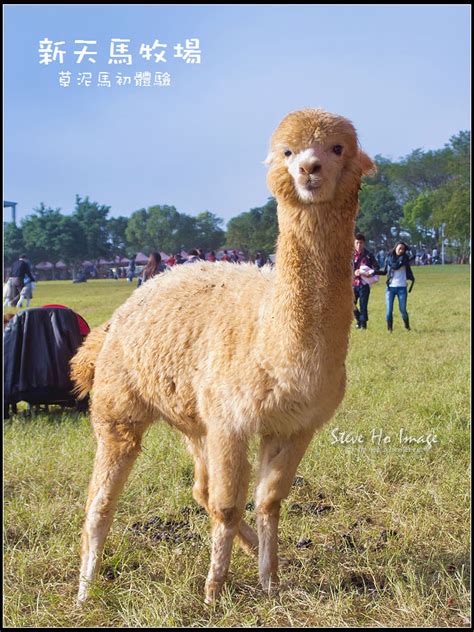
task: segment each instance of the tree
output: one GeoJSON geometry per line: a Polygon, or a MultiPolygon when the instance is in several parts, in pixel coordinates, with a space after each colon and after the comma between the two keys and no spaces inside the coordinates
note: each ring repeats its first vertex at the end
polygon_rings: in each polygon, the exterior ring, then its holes
{"type": "MultiPolygon", "coordinates": [[[[450,192],[448,186],[446,187],[449,198],[444,208],[444,212],[442,218],[444,226],[444,234],[446,238],[456,243],[462,263],[468,260],[471,240],[470,235],[470,192],[468,187],[458,187],[450,192]]],[[[441,221],[440,217],[437,221],[441,221]]]]}
{"type": "Polygon", "coordinates": [[[168,253],[180,250],[182,246],[186,247],[189,237],[190,224],[180,214],[174,206],[162,205],[164,206],[156,205],[148,209],[147,232],[151,240],[149,250],[153,250],[158,251],[162,250],[168,253]]]}
{"type": "Polygon", "coordinates": [[[204,211],[194,218],[195,222],[195,244],[205,251],[217,250],[225,243],[225,232],[221,227],[223,223],[222,219],[213,214],[208,211],[204,211]]]}
{"type": "Polygon", "coordinates": [[[84,255],[87,245],[87,239],[82,226],[75,216],[62,216],[60,223],[60,232],[56,244],[56,248],[60,259],[66,263],[71,265],[73,279],[76,275],[76,266],[80,264],[84,259],[84,255]]]}
{"type": "Polygon", "coordinates": [[[188,239],[189,227],[174,206],[162,205],[156,205],[146,209],[141,209],[133,213],[128,223],[125,233],[131,249],[137,252],[142,251],[146,253],[157,251],[174,252],[181,249],[183,238],[188,239]]]}
{"type": "Polygon", "coordinates": [[[363,179],[359,198],[360,209],[356,222],[356,230],[363,233],[368,241],[372,241],[376,244],[386,248],[394,237],[398,237],[400,230],[400,220],[402,216],[402,208],[391,188],[392,180],[393,162],[382,156],[378,155],[373,159],[377,166],[376,173],[363,179]]]}
{"type": "Polygon", "coordinates": [[[179,213],[174,206],[164,205],[155,205],[147,209],[141,209],[133,213],[129,220],[125,231],[125,235],[130,249],[136,252],[164,251],[168,253],[175,253],[183,248],[187,250],[200,247],[206,250],[215,249],[223,243],[226,233],[219,227],[224,221],[206,210],[195,217],[190,216],[184,213],[179,213]]]}
{"type": "Polygon", "coordinates": [[[398,183],[402,182],[408,197],[403,206],[404,225],[416,240],[439,245],[441,230],[443,225],[445,238],[456,241],[461,254],[467,254],[469,246],[470,220],[470,132],[462,131],[457,135],[452,137],[441,151],[422,153],[420,149],[412,153],[407,161],[399,167],[397,175],[398,183]]]}
{"type": "Polygon", "coordinates": [[[76,195],[76,204],[73,216],[81,225],[85,235],[85,250],[83,254],[84,258],[89,259],[94,259],[103,256],[108,257],[111,253],[111,246],[108,240],[108,227],[107,216],[111,206],[100,205],[95,202],[90,202],[88,197],[81,199],[79,195],[76,195]]]}
{"type": "Polygon", "coordinates": [[[116,218],[110,218],[107,222],[108,242],[110,247],[110,251],[114,254],[117,254],[123,256],[127,254],[131,256],[135,253],[130,251],[126,235],[126,231],[129,219],[125,217],[121,216],[116,218]]]}
{"type": "Polygon", "coordinates": [[[402,216],[402,208],[389,188],[383,183],[372,184],[364,183],[361,188],[359,198],[360,206],[358,218],[356,219],[357,232],[362,232],[365,236],[367,240],[373,240],[376,244],[387,248],[394,237],[398,237],[400,230],[400,220],[402,216]]]}
{"type": "Polygon", "coordinates": [[[131,254],[142,251],[149,252],[153,249],[149,247],[147,228],[148,214],[145,209],[141,209],[134,212],[129,219],[125,231],[125,235],[131,254]]]}
{"type": "Polygon", "coordinates": [[[25,249],[28,255],[35,264],[45,260],[55,264],[61,260],[74,266],[84,259],[84,255],[87,245],[86,235],[80,222],[74,216],[63,216],[59,209],[46,208],[43,202],[39,208],[34,210],[34,214],[25,218],[22,222],[22,231],[25,249]]]}
{"type": "Polygon", "coordinates": [[[456,243],[462,260],[466,260],[470,249],[470,131],[461,131],[450,139],[450,143],[446,146],[450,151],[447,168],[451,176],[450,180],[436,191],[436,196],[434,205],[433,216],[434,223],[439,226],[444,225],[444,237],[456,243]]]}
{"type": "Polygon", "coordinates": [[[21,228],[12,222],[4,222],[4,260],[7,265],[11,265],[26,249],[24,244],[22,231],[21,228]]]}
{"type": "Polygon", "coordinates": [[[54,263],[58,261],[59,257],[58,241],[61,235],[61,221],[62,217],[59,209],[47,208],[42,202],[39,208],[33,210],[33,214],[23,219],[21,225],[24,245],[28,255],[35,264],[41,261],[49,261],[54,263]]]}
{"type": "Polygon", "coordinates": [[[227,232],[226,243],[229,248],[237,248],[243,251],[247,256],[256,254],[259,250],[267,255],[275,251],[278,232],[277,209],[277,204],[275,198],[269,198],[266,204],[262,207],[253,208],[249,211],[241,214],[229,221],[227,228],[227,232]]]}
{"type": "Polygon", "coordinates": [[[435,190],[447,182],[451,176],[448,169],[448,161],[452,152],[447,145],[444,149],[434,151],[430,150],[425,152],[419,148],[413,151],[403,159],[397,163],[392,164],[389,170],[392,188],[397,197],[398,201],[403,204],[423,193],[435,190]]]}
{"type": "Polygon", "coordinates": [[[449,173],[456,177],[458,177],[463,185],[470,185],[470,173],[471,153],[470,151],[471,141],[470,137],[471,135],[469,131],[460,131],[458,134],[452,137],[446,147],[451,150],[448,160],[448,165],[449,173]]]}
{"type": "Polygon", "coordinates": [[[433,217],[434,201],[436,196],[436,192],[424,192],[406,202],[403,208],[404,220],[402,223],[403,227],[407,229],[411,235],[411,239],[419,243],[432,242],[434,232],[433,223],[433,217]]]}

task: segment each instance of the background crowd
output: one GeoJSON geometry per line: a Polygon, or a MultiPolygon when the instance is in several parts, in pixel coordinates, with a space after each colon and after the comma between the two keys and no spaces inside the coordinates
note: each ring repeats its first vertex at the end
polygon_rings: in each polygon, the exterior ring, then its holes
{"type": "MultiPolygon", "coordinates": [[[[412,290],[415,279],[411,268],[411,264],[421,265],[440,263],[438,249],[434,247],[430,257],[426,252],[419,253],[404,242],[399,240],[390,252],[380,249],[375,255],[367,249],[365,236],[361,233],[356,233],[354,243],[354,250],[352,262],[353,272],[354,315],[357,329],[366,329],[369,318],[368,309],[371,287],[382,276],[386,276],[386,318],[388,331],[393,332],[393,309],[396,298],[405,328],[410,331],[409,315],[407,311],[408,293],[412,290]]],[[[157,251],[152,251],[145,266],[137,266],[135,254],[130,259],[127,268],[110,268],[109,277],[117,279],[125,277],[130,284],[136,277],[138,286],[177,265],[190,265],[202,261],[216,262],[220,261],[238,264],[245,261],[244,254],[235,249],[231,250],[224,249],[217,254],[213,249],[206,254],[202,247],[164,257],[157,251]]],[[[22,254],[12,265],[10,274],[4,288],[4,306],[22,307],[24,302],[29,308],[33,288],[36,280],[26,255],[22,254]]],[[[97,276],[97,270],[93,268],[80,272],[74,280],[75,283],[86,282],[88,276],[93,278],[97,276]]],[[[259,250],[253,261],[259,268],[266,264],[267,258],[259,250]]],[[[273,265],[273,259],[268,259],[268,263],[273,265]]]]}
{"type": "MultiPolygon", "coordinates": [[[[109,268],[106,277],[114,279],[126,278],[131,283],[136,277],[138,286],[157,275],[177,265],[186,265],[201,261],[207,261],[212,262],[221,261],[238,264],[246,261],[244,254],[235,249],[231,250],[224,249],[217,253],[212,250],[206,254],[202,248],[191,249],[187,252],[182,251],[170,256],[162,257],[161,253],[156,251],[151,252],[145,265],[137,265],[136,254],[131,257],[127,267],[119,266],[109,268]]],[[[12,265],[4,286],[4,307],[22,307],[24,302],[29,307],[36,281],[36,277],[33,273],[31,263],[28,259],[26,254],[22,254],[12,265]]],[[[99,272],[96,265],[91,263],[81,268],[73,280],[74,283],[80,283],[99,278],[99,272]]],[[[262,267],[267,261],[266,257],[258,251],[253,261],[258,267],[262,267]]],[[[272,259],[268,258],[268,263],[272,264],[272,259]]]]}

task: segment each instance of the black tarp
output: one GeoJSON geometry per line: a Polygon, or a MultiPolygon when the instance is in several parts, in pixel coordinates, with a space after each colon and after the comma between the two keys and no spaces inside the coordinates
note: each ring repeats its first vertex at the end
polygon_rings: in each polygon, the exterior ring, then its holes
{"type": "Polygon", "coordinates": [[[60,403],[74,406],[75,399],[71,392],[73,385],[69,377],[69,362],[76,352],[82,341],[75,312],[69,309],[55,308],[34,308],[18,313],[9,323],[4,332],[4,404],[7,406],[23,400],[32,404],[49,404],[60,403]]]}

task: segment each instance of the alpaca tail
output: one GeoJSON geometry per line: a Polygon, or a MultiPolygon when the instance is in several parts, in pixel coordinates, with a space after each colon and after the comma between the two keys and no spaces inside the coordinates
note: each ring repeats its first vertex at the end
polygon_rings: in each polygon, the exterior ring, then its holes
{"type": "Polygon", "coordinates": [[[107,322],[102,325],[93,329],[87,336],[84,342],[70,362],[71,371],[70,376],[75,385],[73,392],[79,400],[85,398],[92,388],[94,379],[96,360],[101,350],[111,323],[107,322]]]}

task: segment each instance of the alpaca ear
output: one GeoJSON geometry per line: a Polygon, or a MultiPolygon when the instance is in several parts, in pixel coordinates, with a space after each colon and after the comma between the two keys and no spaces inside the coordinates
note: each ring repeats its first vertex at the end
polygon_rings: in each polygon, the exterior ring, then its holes
{"type": "Polygon", "coordinates": [[[359,165],[362,171],[362,175],[374,175],[377,171],[377,166],[366,153],[359,149],[358,154],[358,159],[359,165]]]}
{"type": "Polygon", "coordinates": [[[270,150],[267,156],[263,162],[263,164],[267,165],[267,166],[271,165],[271,164],[273,161],[275,153],[273,150],[270,150]]]}

